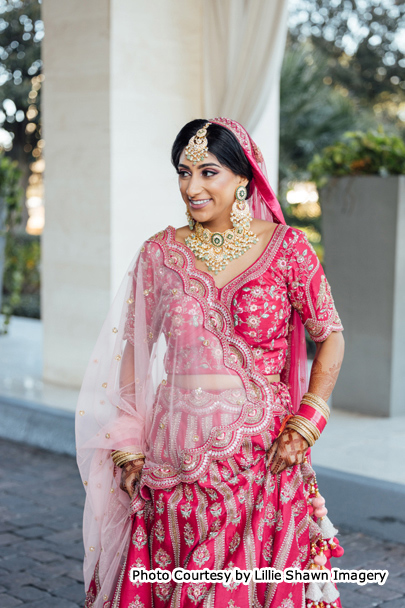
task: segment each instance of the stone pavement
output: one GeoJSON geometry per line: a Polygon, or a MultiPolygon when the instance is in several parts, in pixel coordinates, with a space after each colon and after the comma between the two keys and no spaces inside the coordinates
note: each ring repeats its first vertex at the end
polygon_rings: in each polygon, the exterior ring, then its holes
{"type": "MultiPolygon", "coordinates": [[[[81,527],[84,493],[74,459],[24,445],[0,440],[0,608],[11,608],[22,606],[29,608],[82,608],[84,599],[82,572],[83,552],[81,534],[81,527]]],[[[405,545],[382,541],[360,533],[341,530],[340,539],[346,552],[343,558],[334,561],[334,565],[343,569],[387,569],[391,573],[385,586],[372,585],[358,586],[354,584],[340,585],[343,608],[370,608],[380,606],[387,608],[405,608],[405,545]]]]}

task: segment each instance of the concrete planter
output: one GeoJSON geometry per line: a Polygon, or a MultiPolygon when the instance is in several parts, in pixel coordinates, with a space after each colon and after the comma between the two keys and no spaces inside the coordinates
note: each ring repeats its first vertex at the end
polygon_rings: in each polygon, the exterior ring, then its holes
{"type": "Polygon", "coordinates": [[[333,407],[364,414],[382,416],[405,415],[405,176],[380,177],[376,176],[338,178],[333,180],[320,193],[323,217],[323,232],[325,248],[325,267],[337,308],[345,329],[346,351],[340,377],[333,394],[333,407]]]}

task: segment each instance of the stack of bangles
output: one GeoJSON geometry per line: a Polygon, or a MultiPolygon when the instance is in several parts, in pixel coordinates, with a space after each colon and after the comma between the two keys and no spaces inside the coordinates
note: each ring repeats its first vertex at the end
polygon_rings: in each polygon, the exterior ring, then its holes
{"type": "Polygon", "coordinates": [[[285,428],[289,428],[296,431],[306,439],[311,448],[319,438],[327,423],[330,415],[330,410],[328,404],[320,397],[312,393],[306,393],[303,397],[297,414],[288,419],[287,423],[285,428]]]}
{"type": "Polygon", "coordinates": [[[119,451],[114,451],[110,454],[114,463],[117,467],[123,467],[126,463],[134,461],[145,460],[145,457],[143,453],[135,453],[119,451]]]}

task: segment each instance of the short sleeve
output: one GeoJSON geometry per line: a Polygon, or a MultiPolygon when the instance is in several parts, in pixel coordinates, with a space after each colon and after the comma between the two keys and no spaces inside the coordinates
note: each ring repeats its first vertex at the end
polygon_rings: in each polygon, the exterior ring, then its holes
{"type": "Polygon", "coordinates": [[[135,339],[135,298],[142,297],[144,301],[144,311],[147,330],[149,338],[152,338],[153,331],[153,315],[155,307],[155,292],[156,288],[155,284],[154,267],[154,243],[146,242],[142,248],[133,272],[131,293],[127,301],[128,306],[124,330],[123,340],[128,340],[133,346],[135,339]],[[142,284],[142,293],[139,292],[138,283],[142,284]],[[142,280],[140,281],[140,273],[142,273],[142,280]]]}
{"type": "Polygon", "coordinates": [[[335,307],[330,286],[315,251],[302,231],[295,229],[291,229],[291,238],[287,245],[289,257],[287,268],[287,285],[288,295],[291,305],[297,310],[304,325],[314,342],[322,342],[334,331],[343,331],[343,327],[335,307]]]}

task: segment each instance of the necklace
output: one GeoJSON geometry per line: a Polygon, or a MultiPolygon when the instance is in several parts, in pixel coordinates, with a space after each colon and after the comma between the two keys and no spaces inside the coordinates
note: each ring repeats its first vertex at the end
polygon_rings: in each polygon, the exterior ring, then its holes
{"type": "Polygon", "coordinates": [[[236,224],[234,228],[228,229],[223,233],[217,232],[211,232],[208,228],[204,228],[199,222],[195,221],[195,232],[185,239],[185,243],[193,252],[198,259],[205,261],[208,269],[214,272],[215,276],[220,271],[224,270],[231,260],[238,258],[251,248],[253,244],[258,243],[258,237],[250,229],[250,222],[251,216],[236,224]]]}

